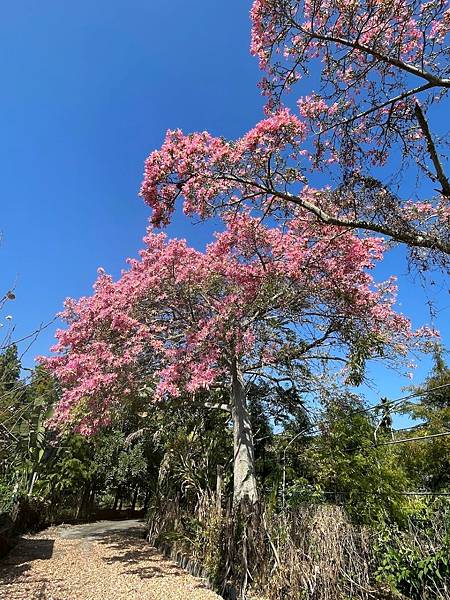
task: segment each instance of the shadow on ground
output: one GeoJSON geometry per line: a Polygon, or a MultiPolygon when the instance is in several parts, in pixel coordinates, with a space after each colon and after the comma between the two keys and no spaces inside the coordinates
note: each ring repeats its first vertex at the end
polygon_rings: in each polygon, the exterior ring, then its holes
{"type": "Polygon", "coordinates": [[[4,584],[11,584],[21,579],[31,568],[31,563],[35,560],[48,560],[52,558],[53,553],[54,539],[36,539],[20,538],[17,544],[12,550],[0,563],[0,581],[4,584]]]}
{"type": "Polygon", "coordinates": [[[112,551],[110,556],[104,558],[105,562],[109,564],[120,563],[127,567],[123,572],[129,574],[136,575],[143,579],[147,579],[156,577],[175,576],[179,576],[184,574],[183,570],[167,560],[161,568],[161,555],[153,548],[146,543],[144,539],[144,532],[142,528],[135,528],[124,531],[110,531],[97,534],[95,538],[97,542],[104,544],[112,551]]]}

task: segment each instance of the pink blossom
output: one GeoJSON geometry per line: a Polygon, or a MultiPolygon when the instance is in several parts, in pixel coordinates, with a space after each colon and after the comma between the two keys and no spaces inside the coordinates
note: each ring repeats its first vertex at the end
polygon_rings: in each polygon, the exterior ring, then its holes
{"type": "MultiPolygon", "coordinates": [[[[359,238],[351,231],[338,235],[334,226],[313,224],[303,214],[289,221],[284,229],[264,226],[247,212],[227,216],[225,230],[202,252],[189,247],[184,240],[173,240],[149,230],[139,260],[133,259],[117,281],[100,271],[92,296],[66,302],[65,315],[68,327],[58,331],[54,355],[42,361],[61,383],[64,392],[52,424],[77,423],[78,431],[86,434],[110,421],[112,412],[140,390],[142,383],[151,384],[154,390],[149,402],[159,402],[182,397],[189,398],[198,391],[229,385],[231,357],[237,356],[242,365],[265,364],[273,371],[280,367],[279,358],[288,356],[296,343],[303,349],[329,326],[334,333],[327,342],[342,353],[352,347],[355,331],[375,335],[385,354],[406,354],[409,346],[434,334],[426,328],[413,334],[408,320],[394,310],[396,288],[393,279],[376,287],[369,271],[384,253],[382,240],[375,238],[359,238]],[[288,322],[292,337],[286,337],[285,326],[288,322]],[[312,317],[310,307],[322,317],[312,317]]],[[[313,360],[306,349],[301,361],[313,360]]]]}

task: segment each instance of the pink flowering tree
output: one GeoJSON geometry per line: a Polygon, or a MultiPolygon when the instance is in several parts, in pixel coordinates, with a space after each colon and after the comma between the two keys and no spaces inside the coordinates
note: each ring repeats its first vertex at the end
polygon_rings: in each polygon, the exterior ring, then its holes
{"type": "Polygon", "coordinates": [[[179,131],[169,131],[161,149],[151,154],[147,160],[141,193],[153,210],[153,221],[158,224],[168,222],[176,199],[183,198],[185,212],[205,217],[216,211],[235,210],[244,205],[255,207],[264,214],[291,215],[299,207],[307,209],[318,222],[380,234],[410,247],[413,257],[419,260],[428,258],[446,264],[450,253],[450,186],[445,168],[444,141],[432,131],[432,110],[446,99],[450,85],[448,57],[450,10],[446,1],[382,0],[343,1],[339,0],[255,0],[252,10],[252,50],[266,74],[261,85],[268,97],[267,117],[240,139],[232,142],[203,133],[186,135],[179,131]],[[417,187],[400,196],[383,183],[383,167],[387,178],[404,170],[409,182],[418,180],[419,172],[426,178],[422,191],[417,187]],[[296,88],[304,91],[292,113],[282,105],[287,91],[296,88]],[[337,176],[339,184],[317,189],[317,172],[337,176]],[[317,92],[310,92],[311,87],[317,85],[317,92]]]}
{"type": "Polygon", "coordinates": [[[237,503],[245,498],[253,502],[257,499],[252,432],[247,403],[247,387],[250,382],[267,379],[282,386],[294,385],[307,375],[310,381],[334,364],[343,380],[360,383],[366,359],[381,357],[386,361],[406,355],[410,346],[417,344],[427,331],[411,333],[409,321],[393,310],[395,289],[392,281],[376,286],[369,271],[382,256],[384,242],[377,238],[359,239],[352,231],[341,232],[327,225],[317,225],[306,210],[283,229],[266,227],[246,212],[227,218],[227,227],[203,253],[190,247],[184,241],[167,239],[165,235],[149,231],[139,260],[129,260],[129,267],[116,283],[104,273],[99,274],[92,297],[67,302],[64,316],[69,326],[57,334],[56,354],[43,362],[61,381],[64,392],[54,418],[54,426],[72,423],[83,433],[88,434],[112,418],[114,411],[142,388],[152,389],[147,400],[156,407],[175,399],[189,403],[205,402],[206,397],[218,388],[225,400],[219,407],[207,402],[209,409],[219,408],[230,411],[234,440],[234,498],[237,503]]]}
{"type": "Polygon", "coordinates": [[[298,111],[307,124],[309,137],[314,148],[312,158],[315,169],[336,162],[346,170],[345,186],[335,194],[335,200],[344,208],[353,202],[352,221],[366,230],[381,225],[390,237],[421,248],[423,237],[435,249],[449,254],[450,183],[446,171],[446,128],[431,126],[439,123],[439,115],[432,115],[441,102],[447,103],[450,86],[449,44],[450,38],[450,6],[447,0],[424,2],[413,0],[363,0],[359,1],[323,0],[255,0],[252,9],[252,53],[259,58],[260,65],[266,74],[260,86],[268,97],[268,109],[272,110],[282,103],[290,89],[299,90],[298,111]],[[397,173],[403,169],[414,180],[421,174],[428,180],[424,198],[400,199],[388,194],[386,188],[369,177],[375,169],[386,166],[397,173]]]}

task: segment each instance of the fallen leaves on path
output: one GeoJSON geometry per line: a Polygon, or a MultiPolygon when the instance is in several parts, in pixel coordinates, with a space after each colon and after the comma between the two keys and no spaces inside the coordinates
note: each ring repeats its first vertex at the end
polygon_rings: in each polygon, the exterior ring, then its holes
{"type": "Polygon", "coordinates": [[[25,536],[7,557],[0,564],[0,600],[219,600],[219,596],[206,588],[205,584],[164,558],[141,538],[138,532],[107,532],[93,539],[63,539],[58,536],[58,528],[47,530],[35,536],[25,536]]]}

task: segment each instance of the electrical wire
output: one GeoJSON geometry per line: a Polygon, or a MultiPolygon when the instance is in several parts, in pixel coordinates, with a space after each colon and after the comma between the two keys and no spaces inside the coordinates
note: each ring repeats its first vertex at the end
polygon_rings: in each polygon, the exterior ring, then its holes
{"type": "MultiPolygon", "coordinates": [[[[393,490],[393,493],[400,495],[406,496],[410,496],[443,497],[450,497],[450,492],[420,492],[410,491],[404,492],[393,490]]],[[[358,494],[371,495],[387,495],[385,493],[374,491],[358,490],[358,494]]],[[[326,491],[321,493],[325,495],[345,495],[349,493],[349,491],[326,491]]]]}
{"type": "Polygon", "coordinates": [[[450,431],[446,431],[448,432],[444,432],[433,434],[402,439],[398,440],[394,440],[383,442],[378,443],[374,445],[374,447],[386,445],[392,445],[401,443],[412,442],[430,439],[434,438],[450,436],[450,431]]]}
{"type": "Polygon", "coordinates": [[[364,409],[359,409],[350,413],[350,415],[363,413],[378,409],[379,408],[385,408],[389,406],[393,405],[412,398],[425,396],[432,392],[442,389],[450,387],[450,383],[446,383],[439,386],[434,387],[421,392],[416,392],[403,397],[398,398],[390,401],[381,402],[377,404],[364,409]]]}
{"type": "MultiPolygon", "coordinates": [[[[432,392],[446,388],[450,388],[450,383],[449,383],[434,387],[422,392],[417,392],[389,401],[381,402],[366,408],[350,411],[346,416],[335,420],[340,421],[347,421],[349,417],[370,412],[379,408],[385,408],[412,398],[425,396],[432,392]]],[[[319,428],[317,423],[310,426],[310,427],[304,430],[304,434],[319,428]]],[[[416,428],[420,425],[409,428],[400,429],[396,431],[399,431],[416,428]]]]}

